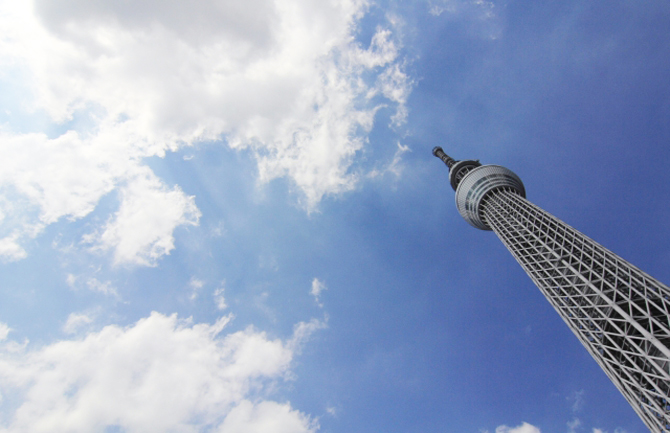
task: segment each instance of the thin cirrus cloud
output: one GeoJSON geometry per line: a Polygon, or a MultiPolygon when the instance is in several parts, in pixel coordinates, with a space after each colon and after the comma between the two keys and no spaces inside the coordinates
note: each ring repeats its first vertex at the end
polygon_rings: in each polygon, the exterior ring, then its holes
{"type": "MultiPolygon", "coordinates": [[[[12,412],[3,414],[5,432],[21,431],[42,432],[53,431],[55,426],[64,431],[80,432],[101,431],[107,428],[119,428],[125,431],[167,431],[284,432],[315,432],[319,425],[316,420],[292,408],[288,402],[279,403],[266,398],[275,381],[287,379],[293,357],[312,332],[325,325],[315,320],[296,325],[293,336],[287,340],[269,339],[266,334],[251,328],[241,331],[221,335],[231,316],[223,317],[213,324],[194,324],[178,320],[177,315],[153,314],[126,328],[110,325],[97,332],[88,333],[83,339],[56,342],[39,349],[28,349],[15,344],[0,350],[0,385],[3,390],[3,408],[12,412]]],[[[68,324],[74,329],[91,321],[87,315],[77,315],[69,317],[68,324]]]]}
{"type": "Polygon", "coordinates": [[[63,0],[28,2],[4,2],[0,7],[0,27],[6,36],[0,43],[0,64],[23,91],[13,109],[20,114],[43,113],[65,132],[53,135],[41,130],[26,131],[17,114],[0,130],[3,153],[0,188],[3,217],[0,235],[0,254],[8,261],[26,257],[25,241],[39,235],[46,226],[64,217],[75,220],[88,215],[104,195],[118,190],[120,207],[106,224],[83,238],[93,250],[111,251],[116,264],[153,265],[174,248],[172,233],[177,226],[199,224],[197,200],[176,186],[169,187],[142,162],[147,157],[158,156],[198,142],[223,139],[233,149],[249,149],[257,158],[261,182],[288,176],[300,192],[298,200],[307,211],[313,211],[324,196],[352,190],[360,176],[350,170],[357,153],[362,149],[380,106],[396,107],[391,123],[401,124],[407,114],[405,104],[412,87],[399,54],[400,43],[392,29],[379,27],[366,48],[354,39],[358,22],[368,7],[365,1],[309,2],[303,0],[201,1],[195,3],[143,1],[128,3],[63,0]]]}

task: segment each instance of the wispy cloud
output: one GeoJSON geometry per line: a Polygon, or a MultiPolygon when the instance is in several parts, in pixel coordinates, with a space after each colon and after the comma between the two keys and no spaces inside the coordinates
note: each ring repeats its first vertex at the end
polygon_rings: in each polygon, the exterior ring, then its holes
{"type": "Polygon", "coordinates": [[[226,232],[226,230],[225,225],[223,221],[219,221],[219,222],[212,226],[210,230],[211,236],[217,238],[223,236],[226,232]]]}
{"type": "Polygon", "coordinates": [[[7,337],[11,329],[7,324],[0,322],[0,341],[4,341],[7,337]]]}
{"type": "MultiPolygon", "coordinates": [[[[594,428],[592,431],[592,433],[607,433],[607,431],[598,428],[594,428]]],[[[623,429],[619,427],[617,427],[614,431],[614,433],[627,433],[626,430],[623,429]]]]}
{"type": "Polygon", "coordinates": [[[94,320],[92,316],[88,314],[82,313],[71,313],[68,317],[65,324],[63,326],[63,331],[68,334],[72,334],[76,332],[83,327],[92,323],[94,320]]]}
{"type": "MultiPolygon", "coordinates": [[[[495,433],[542,433],[539,428],[524,422],[520,426],[514,427],[509,427],[505,425],[499,426],[496,428],[495,433]]],[[[575,433],[583,429],[583,425],[580,419],[576,418],[576,417],[566,423],[567,433],[575,433]]],[[[593,428],[591,433],[607,433],[606,431],[599,428],[593,428]]],[[[620,428],[616,428],[614,433],[626,433],[626,431],[620,428]]],[[[481,433],[488,433],[488,430],[482,428],[481,433]]]]}
{"type": "Polygon", "coordinates": [[[567,423],[567,432],[570,433],[575,433],[579,430],[582,425],[581,420],[577,418],[574,418],[574,419],[568,422],[567,423]]]}
{"type": "Polygon", "coordinates": [[[316,319],[312,319],[308,322],[301,322],[295,325],[293,329],[293,337],[288,341],[288,345],[295,353],[300,353],[304,344],[308,341],[312,334],[318,330],[326,328],[328,318],[326,317],[322,320],[316,319]]]}
{"type": "Polygon", "coordinates": [[[109,281],[102,282],[95,278],[89,278],[86,283],[87,287],[92,291],[101,293],[105,295],[114,296],[118,297],[117,289],[113,286],[111,282],[109,281]]]}
{"type": "Polygon", "coordinates": [[[403,171],[402,156],[404,154],[407,152],[412,152],[408,145],[402,145],[399,141],[397,144],[397,149],[391,162],[387,166],[380,170],[372,170],[368,175],[369,177],[374,178],[381,176],[387,173],[391,173],[396,177],[400,177],[403,171]]]}
{"type": "Polygon", "coordinates": [[[582,390],[576,391],[571,394],[566,398],[571,404],[571,409],[573,413],[580,412],[584,406],[585,402],[584,396],[585,392],[582,388],[582,390]]]}
{"type": "Polygon", "coordinates": [[[189,281],[188,286],[191,292],[190,296],[189,297],[190,300],[194,300],[196,299],[198,295],[198,291],[204,286],[205,282],[199,279],[194,276],[193,275],[189,281]]]}
{"type": "Polygon", "coordinates": [[[316,303],[321,307],[323,307],[320,298],[323,291],[327,290],[326,284],[315,277],[312,281],[310,293],[315,299],[316,303]]]}
{"type": "Polygon", "coordinates": [[[216,305],[218,310],[222,311],[226,309],[227,308],[227,304],[224,296],[225,290],[225,281],[222,281],[218,288],[215,290],[213,296],[215,304],[216,305]]]}
{"type": "Polygon", "coordinates": [[[118,291],[111,281],[101,281],[94,277],[88,277],[81,275],[67,274],[66,279],[67,284],[69,285],[71,289],[78,290],[85,288],[91,291],[103,294],[108,296],[119,297],[118,291]]]}
{"type": "Polygon", "coordinates": [[[428,11],[432,16],[450,19],[457,18],[461,19],[466,18],[471,26],[470,31],[482,37],[489,39],[497,39],[500,35],[504,27],[499,17],[499,11],[496,7],[496,2],[485,0],[430,0],[428,3],[428,11]]]}

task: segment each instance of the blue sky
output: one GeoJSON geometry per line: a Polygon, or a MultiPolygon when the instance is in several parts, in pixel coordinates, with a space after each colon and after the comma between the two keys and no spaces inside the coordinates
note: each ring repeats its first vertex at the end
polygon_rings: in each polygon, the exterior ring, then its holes
{"type": "Polygon", "coordinates": [[[0,279],[0,431],[99,431],[308,432],[637,433],[647,429],[492,232],[475,231],[457,214],[444,165],[429,153],[438,144],[454,157],[504,165],[523,178],[529,199],[664,282],[670,282],[670,172],[670,6],[664,1],[418,1],[406,2],[271,0],[140,1],[124,3],[61,0],[0,3],[0,279]]]}

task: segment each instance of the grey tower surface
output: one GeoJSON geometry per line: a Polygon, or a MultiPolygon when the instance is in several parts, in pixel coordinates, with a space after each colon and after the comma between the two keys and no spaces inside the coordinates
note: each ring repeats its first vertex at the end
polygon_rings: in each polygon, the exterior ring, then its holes
{"type": "Polygon", "coordinates": [[[670,288],[550,214],[525,199],[525,189],[518,176],[506,168],[495,165],[483,165],[473,160],[455,161],[438,146],[432,152],[449,167],[449,180],[456,193],[456,205],[461,216],[475,228],[494,231],[577,337],[651,430],[655,432],[670,432],[670,288]]]}

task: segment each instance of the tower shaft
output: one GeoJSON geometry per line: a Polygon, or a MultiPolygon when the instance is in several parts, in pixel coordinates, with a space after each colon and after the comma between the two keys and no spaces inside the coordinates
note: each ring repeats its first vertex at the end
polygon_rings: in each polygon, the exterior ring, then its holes
{"type": "Polygon", "coordinates": [[[499,190],[492,193],[482,205],[484,219],[546,297],[554,308],[651,430],[659,432],[670,430],[670,288],[511,190],[499,190]]]}
{"type": "Polygon", "coordinates": [[[504,167],[493,165],[481,165],[476,161],[455,161],[437,147],[432,151],[450,167],[450,182],[456,193],[456,202],[459,212],[468,223],[481,230],[493,230],[565,322],[651,430],[658,433],[670,431],[670,288],[547,212],[525,199],[525,187],[517,175],[504,167]],[[468,163],[467,169],[454,172],[468,163]]]}

